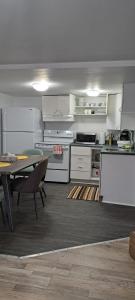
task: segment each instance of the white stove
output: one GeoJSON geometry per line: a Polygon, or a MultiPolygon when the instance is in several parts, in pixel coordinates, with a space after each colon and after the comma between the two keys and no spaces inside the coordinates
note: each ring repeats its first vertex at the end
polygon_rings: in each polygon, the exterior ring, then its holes
{"type": "Polygon", "coordinates": [[[55,144],[53,143],[64,144],[69,144],[73,142],[73,133],[72,131],[56,130],[44,130],[44,142],[47,143],[49,142],[55,144]]]}
{"type": "Polygon", "coordinates": [[[35,143],[35,147],[43,150],[44,154],[47,154],[49,157],[48,166],[46,176],[46,181],[59,182],[69,182],[69,176],[70,156],[70,144],[73,142],[74,138],[73,133],[72,131],[54,130],[44,130],[44,141],[39,143],[35,143]],[[54,147],[59,144],[62,148],[62,154],[56,154],[54,151],[54,147]]]}

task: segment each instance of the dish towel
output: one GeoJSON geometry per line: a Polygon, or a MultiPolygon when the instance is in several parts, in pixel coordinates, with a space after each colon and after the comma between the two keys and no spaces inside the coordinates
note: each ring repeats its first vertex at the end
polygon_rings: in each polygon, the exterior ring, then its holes
{"type": "Polygon", "coordinates": [[[63,149],[61,145],[54,145],[53,148],[53,154],[58,155],[62,155],[63,153],[63,149]]]}

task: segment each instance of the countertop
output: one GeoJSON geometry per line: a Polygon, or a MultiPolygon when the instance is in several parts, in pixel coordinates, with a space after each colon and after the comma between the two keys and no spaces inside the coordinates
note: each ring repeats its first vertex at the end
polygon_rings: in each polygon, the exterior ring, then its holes
{"type": "Polygon", "coordinates": [[[101,148],[105,145],[98,144],[94,144],[84,143],[79,142],[81,143],[77,142],[73,142],[72,144],[71,142],[71,146],[77,146],[86,147],[97,148],[101,148]]]}
{"type": "Polygon", "coordinates": [[[135,155],[135,149],[131,149],[127,150],[120,148],[117,147],[119,146],[115,146],[103,145],[99,144],[91,145],[87,143],[85,144],[77,142],[74,142],[70,145],[73,146],[77,146],[86,147],[97,148],[101,149],[101,154],[109,154],[120,155],[118,154],[123,155],[135,155]]]}
{"type": "Polygon", "coordinates": [[[126,149],[119,148],[116,146],[110,146],[107,145],[103,146],[101,150],[101,154],[107,154],[122,155],[135,155],[135,149],[130,149],[124,150],[126,149]]]}

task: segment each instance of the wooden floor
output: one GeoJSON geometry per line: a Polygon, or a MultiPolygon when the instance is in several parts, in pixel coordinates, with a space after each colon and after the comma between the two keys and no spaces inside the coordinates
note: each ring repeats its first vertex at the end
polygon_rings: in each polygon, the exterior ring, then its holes
{"type": "Polygon", "coordinates": [[[68,247],[114,239],[121,237],[127,237],[131,231],[135,229],[135,208],[106,204],[100,204],[96,202],[77,200],[70,200],[66,198],[67,195],[72,186],[67,184],[47,184],[46,193],[47,191],[47,205],[43,211],[40,198],[38,200],[38,206],[39,218],[36,222],[32,198],[26,198],[21,200],[20,207],[17,209],[15,200],[14,205],[14,216],[15,230],[12,234],[8,229],[3,226],[0,219],[0,254],[8,254],[20,256],[47,251],[55,249],[66,248],[68,247]]]}
{"type": "Polygon", "coordinates": [[[47,254],[33,258],[22,259],[13,257],[4,257],[0,256],[0,299],[5,300],[69,300],[135,300],[135,261],[131,259],[128,253],[128,239],[120,241],[108,242],[104,244],[85,246],[83,248],[68,250],[56,253],[47,254]]]}

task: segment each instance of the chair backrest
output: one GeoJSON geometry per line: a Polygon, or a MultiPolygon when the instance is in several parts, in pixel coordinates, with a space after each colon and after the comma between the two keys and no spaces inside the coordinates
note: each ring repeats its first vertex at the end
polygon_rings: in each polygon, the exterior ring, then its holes
{"type": "Polygon", "coordinates": [[[32,155],[43,155],[43,151],[41,149],[37,149],[33,148],[34,149],[25,149],[27,150],[23,151],[23,154],[32,155]]]}
{"type": "Polygon", "coordinates": [[[35,167],[35,168],[31,173],[27,179],[26,179],[25,183],[22,184],[21,189],[20,191],[23,192],[36,192],[41,181],[44,176],[45,179],[46,169],[47,171],[48,158],[47,158],[43,160],[35,167]]]}

